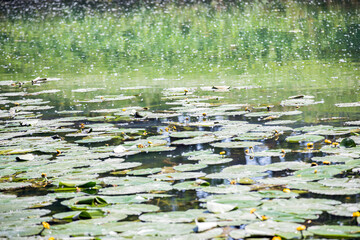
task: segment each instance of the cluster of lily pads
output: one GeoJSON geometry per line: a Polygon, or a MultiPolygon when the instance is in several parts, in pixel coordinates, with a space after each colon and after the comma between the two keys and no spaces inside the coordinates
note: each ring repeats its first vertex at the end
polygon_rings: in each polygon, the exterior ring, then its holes
{"type": "MultiPolygon", "coordinates": [[[[166,110],[153,110],[146,107],[132,106],[108,109],[98,108],[86,114],[79,110],[60,111],[47,100],[37,95],[55,92],[51,90],[29,93],[22,89],[23,83],[4,82],[0,100],[1,108],[0,143],[0,236],[13,239],[17,237],[42,238],[42,236],[61,238],[84,236],[105,239],[202,239],[217,238],[280,237],[284,239],[314,238],[360,238],[360,205],[355,199],[360,193],[360,142],[358,121],[349,121],[344,126],[318,125],[293,128],[302,112],[300,107],[324,102],[314,100],[313,96],[292,96],[277,105],[228,104],[221,100],[228,92],[244,89],[220,86],[186,89],[182,88],[164,89],[163,94],[166,110]],[[166,204],[186,192],[192,192],[196,206],[174,211],[163,210],[166,204]],[[342,224],[326,224],[319,219],[325,216],[334,216],[342,224]],[[169,156],[178,161],[158,162],[156,156],[150,153],[169,156]],[[210,90],[219,96],[206,95],[210,90]],[[47,114],[56,114],[54,118],[46,118],[47,114]],[[141,158],[145,161],[130,161],[141,158]]],[[[97,96],[77,101],[76,104],[96,104],[106,102],[126,101],[136,97],[132,95],[97,96]]],[[[39,84],[45,84],[49,79],[37,80],[28,87],[33,90],[39,84]]],[[[74,89],[73,93],[92,92],[96,93],[96,89],[74,89]]],[[[338,107],[358,106],[347,103],[338,107]]]]}

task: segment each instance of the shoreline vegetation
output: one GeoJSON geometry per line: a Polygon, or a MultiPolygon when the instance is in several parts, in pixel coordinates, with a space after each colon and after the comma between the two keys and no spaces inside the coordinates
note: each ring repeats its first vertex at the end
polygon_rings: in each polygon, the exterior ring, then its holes
{"type": "Polygon", "coordinates": [[[126,71],[137,65],[149,66],[170,73],[186,71],[222,71],[226,69],[236,72],[244,72],[248,67],[258,63],[272,65],[280,65],[292,61],[298,61],[334,59],[338,61],[358,61],[360,54],[360,29],[359,8],[353,7],[357,1],[341,1],[331,4],[326,3],[310,4],[297,1],[276,1],[249,3],[249,1],[224,3],[220,1],[187,3],[166,1],[154,4],[148,4],[138,1],[134,1],[126,7],[125,1],[63,1],[45,5],[44,9],[21,8],[21,2],[16,9],[9,0],[1,3],[0,34],[0,42],[2,50],[0,54],[0,73],[18,73],[53,70],[61,70],[66,66],[71,73],[73,64],[88,69],[90,65],[95,72],[97,68],[112,70],[126,71]],[[49,62],[58,63],[48,67],[49,62]]]}

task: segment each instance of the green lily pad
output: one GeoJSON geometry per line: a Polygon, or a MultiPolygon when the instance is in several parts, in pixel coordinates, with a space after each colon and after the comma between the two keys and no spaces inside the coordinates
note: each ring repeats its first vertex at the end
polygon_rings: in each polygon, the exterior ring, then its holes
{"type": "Polygon", "coordinates": [[[341,103],[335,104],[335,106],[340,107],[358,107],[360,106],[360,102],[351,102],[347,103],[341,103]]]}
{"type": "Polygon", "coordinates": [[[359,211],[360,207],[360,203],[344,203],[342,204],[336,205],[334,209],[326,211],[330,214],[337,216],[349,217],[353,217],[353,213],[359,211]]]}
{"type": "Polygon", "coordinates": [[[262,145],[262,143],[260,142],[254,142],[246,141],[248,142],[243,141],[243,142],[238,141],[236,142],[223,142],[211,144],[211,146],[218,148],[244,148],[253,147],[258,145],[262,145]]]}
{"type": "Polygon", "coordinates": [[[111,137],[94,137],[92,138],[87,138],[80,140],[74,141],[77,143],[83,144],[92,143],[106,142],[111,140],[113,138],[111,137]]]}
{"type": "Polygon", "coordinates": [[[329,179],[326,179],[318,181],[318,183],[320,183],[325,186],[334,187],[339,187],[354,188],[358,188],[356,187],[360,186],[360,179],[358,178],[333,178],[329,179]]]}
{"type": "Polygon", "coordinates": [[[150,236],[154,237],[163,236],[179,236],[193,232],[194,225],[190,224],[184,224],[178,223],[174,224],[170,223],[162,223],[162,224],[146,222],[123,222],[117,223],[107,225],[107,227],[113,231],[117,232],[121,232],[121,236],[126,237],[141,236],[150,236]]]}
{"type": "Polygon", "coordinates": [[[177,171],[183,172],[188,171],[196,171],[207,167],[209,165],[202,163],[198,163],[200,164],[184,164],[176,166],[173,168],[177,171]]]}
{"type": "Polygon", "coordinates": [[[198,217],[190,212],[184,211],[172,211],[174,212],[170,212],[150,213],[144,214],[139,217],[140,220],[147,222],[170,223],[189,223],[194,221],[194,220],[198,217]]]}
{"type": "Polygon", "coordinates": [[[235,239],[242,239],[249,236],[249,234],[243,229],[235,229],[237,230],[232,230],[229,235],[231,235],[229,236],[235,239]]]}
{"type": "Polygon", "coordinates": [[[200,180],[192,181],[186,181],[173,185],[173,188],[180,191],[185,190],[192,190],[199,189],[205,187],[207,187],[211,184],[206,181],[202,180],[198,179],[200,180]]]}
{"type": "Polygon", "coordinates": [[[209,135],[211,136],[206,136],[196,137],[188,139],[184,139],[172,141],[171,144],[176,145],[194,145],[199,144],[210,143],[216,141],[222,140],[223,139],[213,136],[209,135]]]}
{"type": "Polygon", "coordinates": [[[229,204],[224,204],[216,202],[210,201],[208,201],[206,205],[208,211],[212,213],[221,213],[228,212],[236,208],[236,204],[233,205],[229,204]]]}
{"type": "Polygon", "coordinates": [[[129,175],[146,175],[153,174],[161,172],[162,169],[160,168],[146,168],[148,169],[143,169],[133,170],[129,172],[126,173],[129,175]]]}
{"type": "Polygon", "coordinates": [[[340,142],[340,146],[347,148],[357,147],[356,146],[356,144],[354,140],[350,138],[345,138],[340,142]]]}
{"type": "Polygon", "coordinates": [[[213,133],[208,131],[183,131],[179,132],[172,132],[168,135],[171,137],[176,138],[189,138],[205,136],[205,135],[209,136],[213,135],[213,133]]]}
{"type": "Polygon", "coordinates": [[[297,184],[289,184],[290,187],[293,188],[304,190],[314,193],[326,195],[355,195],[360,193],[360,189],[359,188],[355,188],[335,187],[328,187],[316,182],[310,182],[305,185],[297,184]]]}
{"type": "Polygon", "coordinates": [[[290,198],[299,196],[299,194],[298,193],[290,192],[285,192],[277,190],[262,190],[257,192],[264,198],[290,198]]]}
{"type": "Polygon", "coordinates": [[[304,169],[294,172],[294,176],[301,178],[309,178],[314,180],[316,179],[320,179],[329,178],[336,175],[341,173],[351,168],[352,167],[341,165],[329,165],[331,166],[321,165],[323,166],[318,166],[304,169]]]}
{"type": "MultiPolygon", "coordinates": [[[[53,218],[56,219],[60,219],[70,221],[80,220],[87,219],[100,218],[106,215],[105,214],[103,211],[99,210],[94,210],[90,211],[73,211],[60,213],[53,215],[53,218]]],[[[126,215],[124,215],[124,218],[126,218],[126,215]]]]}
{"type": "MultiPolygon", "coordinates": [[[[112,187],[100,189],[100,193],[106,195],[119,195],[132,194],[149,192],[158,191],[168,191],[172,189],[172,188],[169,183],[165,182],[151,182],[149,183],[142,184],[136,185],[124,186],[112,187]]],[[[150,175],[153,176],[155,175],[150,175]]]]}
{"type": "Polygon", "coordinates": [[[257,140],[270,139],[276,136],[274,134],[273,132],[246,132],[248,133],[240,134],[242,135],[238,137],[234,137],[233,140],[238,141],[242,141],[247,140],[251,141],[252,140],[257,140]]]}
{"type": "Polygon", "coordinates": [[[348,226],[328,225],[324,225],[320,226],[313,226],[308,228],[307,230],[315,235],[331,238],[350,238],[354,239],[356,238],[360,238],[360,227],[356,226],[348,226]]]}
{"type": "Polygon", "coordinates": [[[287,137],[285,140],[288,142],[292,143],[307,142],[316,142],[321,141],[325,139],[323,136],[307,134],[303,134],[305,135],[299,135],[287,137]]]}
{"type": "Polygon", "coordinates": [[[283,125],[292,124],[296,122],[296,120],[271,120],[273,121],[266,122],[265,125],[283,125]]]}
{"type": "Polygon", "coordinates": [[[220,185],[216,186],[211,186],[201,189],[204,191],[208,193],[224,194],[228,194],[241,193],[248,192],[250,189],[250,187],[241,185],[220,185]]]}
{"type": "MultiPolygon", "coordinates": [[[[252,236],[270,236],[279,235],[285,232],[294,233],[298,236],[296,237],[301,237],[301,236],[300,232],[295,229],[300,226],[302,226],[300,224],[288,222],[277,222],[270,220],[265,221],[255,222],[250,224],[245,227],[245,231],[252,236]],[[298,232],[297,234],[295,233],[298,232]]],[[[304,234],[305,236],[305,231],[304,234]]]]}
{"type": "Polygon", "coordinates": [[[223,233],[223,229],[221,228],[216,228],[203,232],[199,233],[195,233],[187,234],[179,236],[175,236],[170,239],[174,240],[197,240],[210,239],[214,239],[219,236],[223,233]]]}
{"type": "Polygon", "coordinates": [[[349,161],[354,160],[353,158],[345,156],[339,155],[328,155],[330,156],[320,157],[315,157],[311,158],[312,161],[321,162],[328,161],[332,163],[345,163],[349,161]]]}
{"type": "Polygon", "coordinates": [[[182,180],[189,179],[193,179],[205,176],[206,175],[205,173],[197,172],[174,172],[176,173],[161,174],[148,176],[151,178],[158,180],[167,181],[182,180]]]}

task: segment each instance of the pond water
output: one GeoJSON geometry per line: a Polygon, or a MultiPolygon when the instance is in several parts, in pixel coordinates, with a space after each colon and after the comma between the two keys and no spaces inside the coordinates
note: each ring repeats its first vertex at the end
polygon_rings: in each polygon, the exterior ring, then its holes
{"type": "Polygon", "coordinates": [[[359,238],[360,128],[360,87],[360,7],[358,1],[330,2],[291,1],[222,1],[167,3],[151,3],[100,1],[84,3],[76,1],[46,2],[22,2],[3,1],[0,8],[0,236],[12,239],[54,237],[59,239],[80,236],[98,237],[102,239],[148,239],[236,239],[279,236],[285,239],[305,238],[359,238]]]}

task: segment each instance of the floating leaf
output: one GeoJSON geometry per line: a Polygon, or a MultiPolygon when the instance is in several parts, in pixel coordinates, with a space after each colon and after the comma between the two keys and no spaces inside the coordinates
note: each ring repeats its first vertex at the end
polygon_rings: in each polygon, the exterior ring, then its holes
{"type": "Polygon", "coordinates": [[[177,171],[182,171],[180,172],[191,171],[196,171],[207,167],[209,165],[202,163],[198,163],[200,164],[184,164],[176,166],[173,168],[177,171]]]}
{"type": "Polygon", "coordinates": [[[145,169],[133,170],[129,172],[126,173],[129,175],[146,175],[153,174],[161,172],[161,168],[149,168],[145,169]]]}
{"type": "Polygon", "coordinates": [[[176,173],[172,173],[153,175],[149,176],[149,177],[157,180],[168,181],[178,180],[193,179],[205,176],[206,175],[205,173],[197,172],[174,172],[176,173]]]}
{"type": "Polygon", "coordinates": [[[235,142],[223,142],[211,144],[211,146],[218,148],[245,148],[257,146],[263,144],[260,142],[242,142],[239,141],[235,142]]]}
{"type": "Polygon", "coordinates": [[[347,148],[357,147],[356,146],[356,144],[354,140],[350,138],[345,138],[340,142],[340,146],[347,148]]]}
{"type": "Polygon", "coordinates": [[[325,139],[323,136],[309,134],[305,134],[303,135],[299,135],[287,137],[285,140],[288,142],[292,143],[307,142],[316,142],[321,141],[325,139]]]}
{"type": "Polygon", "coordinates": [[[206,206],[207,206],[208,211],[214,213],[222,213],[227,212],[233,210],[236,206],[237,205],[223,204],[215,202],[209,201],[206,206]]]}
{"type": "Polygon", "coordinates": [[[321,226],[312,226],[307,229],[307,230],[315,235],[331,238],[350,238],[354,239],[356,238],[360,238],[360,227],[356,226],[348,226],[328,225],[325,225],[321,226]]]}

